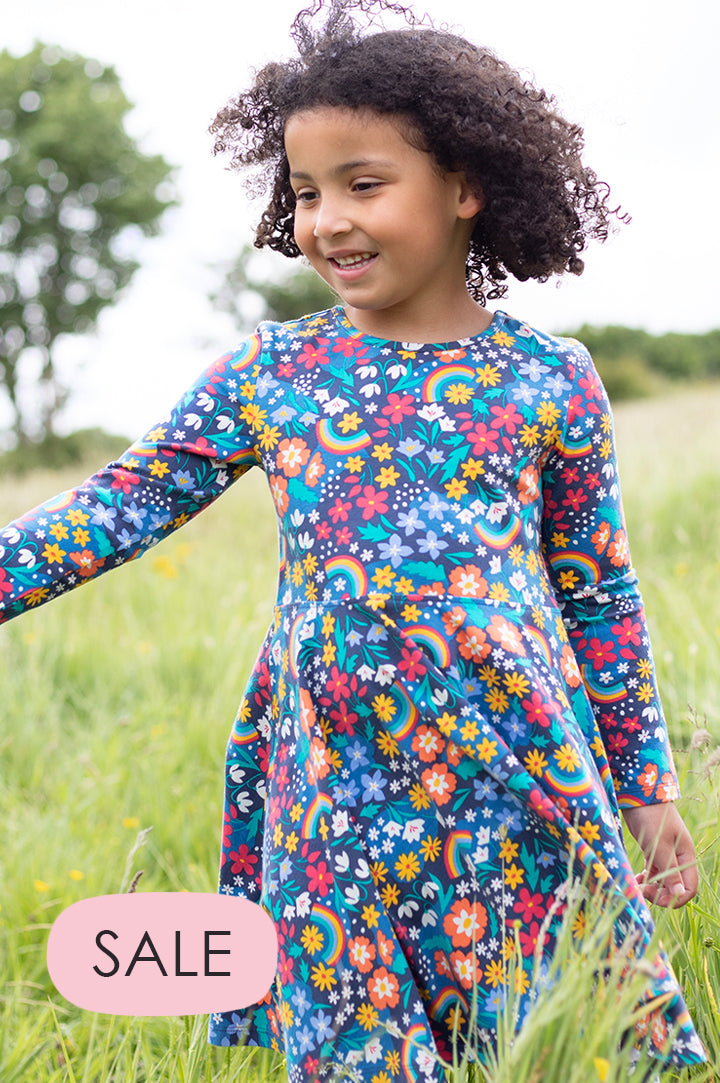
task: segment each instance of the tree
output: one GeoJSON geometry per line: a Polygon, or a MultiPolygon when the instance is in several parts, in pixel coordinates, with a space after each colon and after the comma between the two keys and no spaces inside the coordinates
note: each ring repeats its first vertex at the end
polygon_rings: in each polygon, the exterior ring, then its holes
{"type": "Polygon", "coordinates": [[[244,246],[235,262],[220,269],[223,279],[219,288],[210,298],[216,307],[232,316],[240,332],[245,333],[252,330],[255,322],[248,318],[245,301],[249,293],[261,299],[262,307],[259,319],[283,322],[325,309],[337,303],[338,298],[320,277],[313,271],[302,266],[289,271],[284,267],[282,272],[271,278],[259,277],[250,270],[254,250],[249,246],[244,246]]]}
{"type": "Polygon", "coordinates": [[[147,236],[157,232],[160,214],[173,203],[168,183],[172,167],[159,155],[145,156],[125,129],[123,119],[131,108],[113,67],[39,43],[27,55],[17,58],[0,52],[0,379],[14,414],[13,432],[19,443],[51,436],[54,418],[69,394],[57,379],[53,350],[60,335],[86,332],[94,326],[102,309],[115,300],[139,266],[130,254],[130,226],[147,236]],[[20,394],[23,374],[33,370],[38,370],[30,408],[20,394]]]}

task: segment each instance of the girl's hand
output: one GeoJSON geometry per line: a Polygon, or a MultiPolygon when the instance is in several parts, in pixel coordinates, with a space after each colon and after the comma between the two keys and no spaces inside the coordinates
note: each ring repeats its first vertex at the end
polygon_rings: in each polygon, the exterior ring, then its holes
{"type": "Polygon", "coordinates": [[[626,824],[642,850],[645,860],[645,867],[637,878],[645,898],[658,906],[675,907],[684,905],[696,895],[698,886],[698,875],[694,845],[688,830],[674,804],[670,802],[626,809],[622,810],[626,824]]]}

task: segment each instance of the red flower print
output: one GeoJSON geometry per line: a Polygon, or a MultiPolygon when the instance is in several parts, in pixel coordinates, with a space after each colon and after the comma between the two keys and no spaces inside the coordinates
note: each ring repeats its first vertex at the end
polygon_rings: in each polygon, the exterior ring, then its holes
{"type": "Polygon", "coordinates": [[[427,667],[422,664],[423,652],[418,648],[411,648],[403,647],[401,651],[401,659],[398,665],[399,670],[406,672],[408,679],[412,680],[419,676],[425,674],[427,667]]]}
{"type": "Polygon", "coordinates": [[[357,497],[356,504],[363,509],[363,518],[367,520],[378,514],[386,514],[388,510],[387,503],[388,495],[382,490],[377,490],[371,485],[365,485],[363,488],[363,495],[357,497]]]}
{"type": "Polygon", "coordinates": [[[536,787],[530,791],[529,798],[529,806],[541,817],[549,821],[553,821],[556,817],[556,812],[554,802],[536,787]]]}
{"type": "Polygon", "coordinates": [[[527,930],[520,929],[519,934],[518,933],[523,956],[533,956],[536,950],[547,942],[549,938],[547,932],[541,934],[541,926],[536,921],[532,922],[527,930]]]}
{"type": "Polygon", "coordinates": [[[543,903],[543,897],[540,893],[531,894],[528,888],[524,887],[520,890],[518,902],[517,900],[514,905],[514,912],[519,914],[523,923],[527,924],[534,918],[539,920],[545,915],[546,909],[543,903]]]}
{"type": "Polygon", "coordinates": [[[0,595],[3,593],[12,593],[12,586],[8,579],[6,571],[4,569],[0,569],[0,595]]]}
{"type": "Polygon", "coordinates": [[[278,967],[278,975],[282,984],[294,984],[294,977],[292,972],[294,964],[294,960],[288,956],[282,950],[279,952],[278,967]]]}
{"type": "Polygon", "coordinates": [[[609,753],[620,755],[630,742],[620,733],[613,733],[606,736],[606,744],[609,753]]]}
{"type": "Polygon", "coordinates": [[[332,534],[332,528],[329,522],[324,519],[317,527],[316,532],[319,539],[326,540],[330,538],[332,534]]]}
{"type": "Polygon", "coordinates": [[[625,719],[622,723],[622,728],[631,733],[639,731],[642,727],[637,715],[625,719]]]}
{"type": "Polygon", "coordinates": [[[338,701],[344,698],[349,698],[350,694],[349,680],[350,680],[348,673],[340,672],[336,664],[332,669],[330,678],[327,683],[327,690],[332,694],[333,700],[338,701]]]}
{"type": "Polygon", "coordinates": [[[636,646],[641,645],[641,626],[639,622],[634,621],[629,617],[625,617],[622,622],[612,625],[612,632],[618,637],[618,641],[623,647],[630,643],[636,646]]]}
{"type": "Polygon", "coordinates": [[[512,435],[516,432],[518,426],[523,423],[523,419],[513,404],[508,404],[504,406],[491,406],[491,413],[495,415],[491,423],[491,428],[496,429],[503,429],[508,433],[512,435]]]}
{"type": "Polygon", "coordinates": [[[318,892],[322,898],[328,894],[331,886],[334,882],[334,876],[329,870],[326,862],[320,861],[316,865],[308,864],[306,869],[308,877],[308,890],[312,893],[318,892]]]}
{"type": "Polygon", "coordinates": [[[390,424],[397,424],[401,423],[404,417],[415,413],[415,408],[412,404],[414,400],[412,395],[400,395],[396,393],[390,393],[387,398],[387,405],[382,408],[382,414],[389,416],[390,424]]]}
{"type": "Polygon", "coordinates": [[[339,520],[345,522],[348,520],[348,512],[351,510],[352,506],[351,502],[344,502],[340,497],[336,497],[334,505],[330,508],[328,513],[334,524],[336,524],[339,520]]]}
{"type": "Polygon", "coordinates": [[[126,469],[122,468],[110,470],[110,473],[114,479],[111,488],[117,490],[122,490],[123,493],[128,494],[132,491],[132,486],[139,482],[139,475],[132,473],[126,469]]]}
{"type": "Polygon", "coordinates": [[[466,433],[466,439],[473,445],[473,452],[475,456],[479,456],[486,452],[496,452],[498,448],[496,433],[492,432],[484,423],[480,422],[475,425],[470,431],[466,433]]]}
{"type": "Polygon", "coordinates": [[[277,372],[280,377],[285,378],[290,378],[296,370],[296,366],[291,363],[287,362],[278,365],[277,372]]]}
{"type": "Polygon", "coordinates": [[[568,406],[568,424],[572,424],[577,417],[581,417],[586,413],[585,408],[582,404],[583,400],[581,395],[577,394],[570,398],[568,406]]]}
{"type": "Polygon", "coordinates": [[[250,853],[250,847],[246,844],[241,844],[236,851],[231,852],[228,857],[231,862],[231,870],[233,874],[245,873],[251,876],[254,872],[254,865],[258,862],[258,857],[250,853]]]}
{"type": "Polygon", "coordinates": [[[554,704],[546,702],[538,691],[534,691],[530,698],[522,701],[522,706],[526,713],[526,717],[531,724],[538,724],[543,727],[548,727],[550,724],[550,715],[555,713],[554,704]]]}
{"type": "Polygon", "coordinates": [[[575,511],[579,510],[581,504],[585,503],[588,499],[587,495],[581,487],[574,489],[568,488],[566,495],[562,502],[563,506],[570,507],[575,511]]]}
{"type": "Polygon", "coordinates": [[[615,645],[613,641],[602,642],[596,636],[590,640],[588,649],[585,652],[585,658],[592,662],[594,670],[601,670],[605,665],[617,661],[617,656],[614,652],[615,645]]]}
{"type": "Polygon", "coordinates": [[[348,545],[352,539],[353,533],[348,527],[344,527],[336,531],[336,538],[339,545],[344,546],[348,545]]]}
{"type": "Polygon", "coordinates": [[[355,731],[354,727],[358,720],[358,714],[349,711],[345,702],[341,701],[336,709],[330,710],[330,719],[335,722],[335,730],[339,733],[345,733],[349,736],[353,736],[355,731]]]}
{"type": "Polygon", "coordinates": [[[602,389],[599,378],[594,372],[590,372],[588,375],[581,377],[578,382],[580,387],[584,389],[585,396],[587,400],[591,400],[595,398],[602,400],[602,389]]]}
{"type": "Polygon", "coordinates": [[[298,363],[304,365],[306,369],[312,369],[317,363],[327,363],[329,359],[327,347],[319,347],[311,342],[304,345],[302,350],[297,358],[298,363]]]}

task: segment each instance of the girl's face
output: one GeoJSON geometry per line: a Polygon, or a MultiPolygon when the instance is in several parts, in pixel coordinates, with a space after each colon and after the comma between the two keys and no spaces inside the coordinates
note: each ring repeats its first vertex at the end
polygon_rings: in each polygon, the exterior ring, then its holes
{"type": "Polygon", "coordinates": [[[342,297],[349,320],[365,333],[408,341],[445,341],[480,332],[489,323],[487,314],[473,302],[465,286],[465,267],[470,235],[484,200],[470,191],[461,173],[441,174],[432,156],[412,146],[403,135],[401,119],[333,107],[320,107],[291,116],[285,128],[285,143],[296,202],[294,233],[298,246],[317,272],[342,297]]]}

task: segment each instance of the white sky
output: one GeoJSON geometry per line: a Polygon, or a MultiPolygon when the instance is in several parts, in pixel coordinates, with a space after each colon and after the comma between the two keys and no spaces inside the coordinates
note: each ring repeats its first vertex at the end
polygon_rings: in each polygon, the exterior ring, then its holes
{"type": "MultiPolygon", "coordinates": [[[[500,307],[548,331],[566,330],[584,323],[621,323],[654,331],[704,331],[720,325],[715,267],[720,240],[716,201],[720,171],[720,94],[717,75],[720,11],[718,0],[606,0],[602,5],[575,0],[417,0],[414,7],[476,42],[490,46],[556,96],[565,114],[585,127],[588,164],[610,185],[634,221],[604,245],[588,249],[586,274],[543,285],[514,283],[500,307]]],[[[216,281],[208,268],[237,254],[261,208],[250,205],[239,177],[212,156],[207,126],[226,99],[249,83],[249,69],[290,53],[289,24],[303,0],[124,0],[35,0],[23,5],[4,0],[2,45],[19,55],[37,40],[60,45],[116,66],[128,98],[136,104],[128,125],[147,153],[161,153],[180,168],[177,179],[182,206],[166,215],[162,236],[141,245],[142,267],[121,300],[102,314],[97,334],[62,343],[56,356],[74,389],[62,428],[98,425],[134,436],[163,414],[206,363],[238,338],[228,318],[214,311],[205,297],[216,281]]]]}

